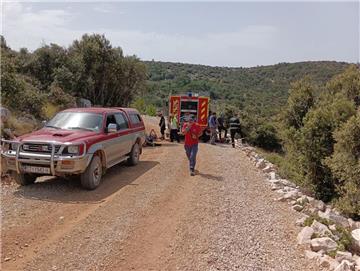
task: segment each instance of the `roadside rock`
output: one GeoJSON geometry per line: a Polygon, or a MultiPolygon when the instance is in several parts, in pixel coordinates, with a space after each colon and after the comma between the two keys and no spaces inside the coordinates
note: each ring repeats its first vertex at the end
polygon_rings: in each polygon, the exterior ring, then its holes
{"type": "Polygon", "coordinates": [[[330,270],[334,270],[338,265],[338,262],[334,259],[327,255],[323,255],[319,260],[319,265],[322,267],[326,268],[330,270]]]}
{"type": "Polygon", "coordinates": [[[304,208],[303,213],[304,213],[308,215],[314,215],[318,213],[318,210],[315,208],[311,207],[311,205],[308,205],[304,208]]]}
{"type": "Polygon", "coordinates": [[[319,200],[314,200],[313,204],[312,202],[313,207],[321,211],[325,211],[326,207],[325,203],[323,201],[319,200]]]}
{"type": "Polygon", "coordinates": [[[321,218],[329,220],[331,210],[332,209],[328,208],[324,211],[326,212],[321,211],[317,211],[319,212],[317,213],[320,218],[321,216],[321,218]]]}
{"type": "Polygon", "coordinates": [[[352,253],[345,251],[346,252],[342,251],[337,251],[336,254],[335,259],[339,262],[341,263],[343,260],[346,260],[350,262],[354,262],[354,259],[352,257],[352,253]]]}
{"type": "Polygon", "coordinates": [[[265,160],[263,159],[259,159],[255,165],[257,168],[262,169],[266,167],[265,160]]]}
{"type": "Polygon", "coordinates": [[[303,227],[305,222],[305,221],[309,216],[304,214],[304,216],[298,219],[295,223],[296,227],[297,226],[303,227]]]}
{"type": "Polygon", "coordinates": [[[348,219],[343,216],[342,216],[331,211],[329,214],[329,220],[346,228],[349,228],[349,224],[348,219]]]}
{"type": "Polygon", "coordinates": [[[301,212],[301,211],[303,208],[303,206],[298,204],[296,204],[291,208],[296,211],[301,212]]]}
{"type": "MultiPolygon", "coordinates": [[[[298,235],[297,238],[298,244],[302,245],[306,244],[310,244],[312,235],[313,235],[314,231],[312,228],[307,226],[308,227],[304,227],[298,235]]],[[[319,251],[321,249],[320,247],[319,251]]]]}
{"type": "Polygon", "coordinates": [[[335,271],[354,271],[355,267],[354,264],[346,260],[344,260],[336,267],[335,271]]]}
{"type": "Polygon", "coordinates": [[[336,225],[335,224],[331,224],[330,226],[329,224],[329,229],[332,231],[336,231],[336,225]]]}
{"type": "Polygon", "coordinates": [[[352,242],[354,248],[359,254],[360,252],[360,229],[356,229],[351,232],[352,242]]]}
{"type": "Polygon", "coordinates": [[[296,200],[298,204],[302,205],[302,206],[306,204],[307,203],[309,203],[309,201],[307,197],[307,196],[304,195],[302,196],[296,200]]]}
{"type": "Polygon", "coordinates": [[[270,180],[275,180],[276,178],[276,173],[274,172],[270,172],[270,180]]]}
{"type": "Polygon", "coordinates": [[[296,200],[299,195],[299,192],[297,191],[290,191],[286,193],[285,193],[283,197],[283,198],[287,200],[292,200],[290,199],[296,200]]]}
{"type": "Polygon", "coordinates": [[[270,165],[266,165],[266,166],[267,167],[263,168],[263,172],[265,173],[269,173],[273,171],[274,170],[274,166],[270,165]]]}
{"type": "Polygon", "coordinates": [[[305,253],[305,257],[309,259],[313,259],[318,260],[320,259],[322,255],[316,252],[314,252],[310,250],[306,250],[305,253]]]}
{"type": "Polygon", "coordinates": [[[313,227],[314,232],[318,234],[322,237],[329,237],[329,236],[333,237],[333,233],[331,232],[327,226],[315,220],[314,220],[311,226],[312,229],[313,227]]]}
{"type": "Polygon", "coordinates": [[[316,252],[322,250],[326,251],[324,252],[329,252],[337,249],[337,244],[335,241],[328,237],[322,237],[320,238],[316,238],[311,240],[310,242],[312,250],[316,252]]]}
{"type": "Polygon", "coordinates": [[[354,261],[356,265],[359,266],[360,269],[360,256],[356,255],[353,255],[352,259],[353,263],[354,261]]]}

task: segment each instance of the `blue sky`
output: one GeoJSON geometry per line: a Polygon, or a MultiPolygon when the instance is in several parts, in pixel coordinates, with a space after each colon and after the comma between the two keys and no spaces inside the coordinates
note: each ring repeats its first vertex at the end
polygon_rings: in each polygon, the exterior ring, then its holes
{"type": "Polygon", "coordinates": [[[293,62],[313,60],[333,60],[351,62],[359,62],[359,2],[197,2],[136,2],[132,3],[122,2],[8,2],[3,4],[3,18],[2,33],[5,37],[9,46],[16,50],[22,47],[34,50],[44,43],[56,43],[67,47],[75,39],[79,39],[83,33],[104,33],[114,46],[120,46],[127,55],[134,54],[145,60],[156,60],[222,66],[244,67],[273,64],[281,62],[293,62]]]}

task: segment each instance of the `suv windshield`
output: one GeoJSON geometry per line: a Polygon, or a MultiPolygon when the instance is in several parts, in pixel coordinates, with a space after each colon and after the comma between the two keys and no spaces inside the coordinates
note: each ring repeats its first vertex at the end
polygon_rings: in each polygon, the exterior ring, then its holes
{"type": "Polygon", "coordinates": [[[74,129],[84,130],[99,131],[102,127],[102,122],[103,118],[101,114],[92,113],[78,112],[62,112],[55,115],[55,117],[50,120],[45,126],[46,127],[58,129],[74,129]]]}

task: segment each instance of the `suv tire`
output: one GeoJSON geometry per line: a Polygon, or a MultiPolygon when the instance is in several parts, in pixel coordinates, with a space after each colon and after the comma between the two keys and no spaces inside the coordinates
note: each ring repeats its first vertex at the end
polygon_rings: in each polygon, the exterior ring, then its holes
{"type": "Polygon", "coordinates": [[[132,148],[131,153],[130,151],[129,158],[127,160],[127,164],[130,166],[134,166],[138,164],[140,155],[140,148],[138,143],[135,143],[132,148]]]}
{"type": "Polygon", "coordinates": [[[13,173],[12,176],[17,184],[24,186],[32,184],[36,181],[37,176],[32,174],[23,174],[13,173]]]}
{"type": "Polygon", "coordinates": [[[93,190],[99,186],[102,176],[103,169],[102,168],[102,164],[101,160],[99,156],[94,156],[91,161],[84,173],[81,174],[80,178],[82,187],[89,190],[93,190]]]}

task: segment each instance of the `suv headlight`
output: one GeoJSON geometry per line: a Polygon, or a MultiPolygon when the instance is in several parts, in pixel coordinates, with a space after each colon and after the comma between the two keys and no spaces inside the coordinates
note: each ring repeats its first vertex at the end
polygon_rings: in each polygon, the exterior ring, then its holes
{"type": "Polygon", "coordinates": [[[17,150],[19,143],[10,143],[10,149],[13,151],[17,151],[17,150]]]}
{"type": "Polygon", "coordinates": [[[78,154],[79,152],[79,146],[77,145],[72,145],[67,147],[67,152],[70,154],[78,154]]]}
{"type": "Polygon", "coordinates": [[[80,144],[76,145],[69,145],[65,147],[62,153],[62,155],[81,155],[83,154],[85,149],[85,145],[83,144],[80,144]]]}

